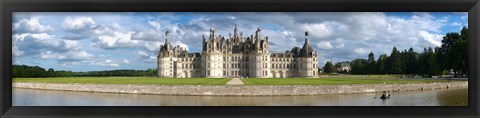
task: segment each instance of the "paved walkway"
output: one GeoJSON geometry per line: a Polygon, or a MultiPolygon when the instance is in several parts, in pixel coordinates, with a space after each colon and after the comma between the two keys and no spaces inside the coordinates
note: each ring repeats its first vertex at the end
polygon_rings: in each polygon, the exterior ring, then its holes
{"type": "Polygon", "coordinates": [[[233,78],[228,82],[227,81],[226,85],[244,85],[244,83],[239,79],[241,78],[233,78]]]}

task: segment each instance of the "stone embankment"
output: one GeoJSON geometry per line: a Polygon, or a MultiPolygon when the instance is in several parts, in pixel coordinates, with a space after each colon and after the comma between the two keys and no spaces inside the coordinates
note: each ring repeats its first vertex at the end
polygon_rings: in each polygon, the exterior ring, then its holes
{"type": "Polygon", "coordinates": [[[468,81],[456,81],[458,82],[438,83],[401,84],[366,84],[344,85],[240,85],[233,86],[225,85],[146,85],[124,84],[67,84],[45,83],[13,83],[14,88],[44,89],[47,90],[60,90],[73,91],[94,92],[119,93],[140,94],[150,94],[173,95],[223,95],[240,96],[244,95],[248,96],[263,95],[310,95],[333,94],[342,94],[365,93],[388,91],[396,92],[399,91],[424,90],[437,89],[460,88],[464,88],[468,87],[468,81]]]}

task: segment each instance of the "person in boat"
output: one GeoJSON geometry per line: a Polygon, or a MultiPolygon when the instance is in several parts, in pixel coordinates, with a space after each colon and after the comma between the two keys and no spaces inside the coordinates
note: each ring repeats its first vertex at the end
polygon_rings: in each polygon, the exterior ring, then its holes
{"type": "Polygon", "coordinates": [[[382,99],[386,99],[390,98],[390,94],[388,93],[386,92],[388,91],[383,91],[383,93],[381,97],[379,98],[382,99]]]}

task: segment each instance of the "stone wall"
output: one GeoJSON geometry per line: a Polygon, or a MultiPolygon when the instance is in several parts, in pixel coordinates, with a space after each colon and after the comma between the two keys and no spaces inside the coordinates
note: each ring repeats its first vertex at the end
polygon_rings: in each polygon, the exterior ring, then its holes
{"type": "Polygon", "coordinates": [[[43,89],[52,90],[82,91],[89,92],[98,92],[121,93],[144,94],[180,95],[258,95],[309,95],[332,94],[341,94],[364,93],[374,92],[391,91],[395,92],[398,91],[423,90],[434,89],[457,88],[468,87],[468,81],[460,81],[458,82],[439,83],[417,84],[367,84],[345,85],[251,85],[239,86],[217,85],[145,85],[123,84],[66,84],[44,83],[13,83],[13,87],[18,88],[43,89]]]}

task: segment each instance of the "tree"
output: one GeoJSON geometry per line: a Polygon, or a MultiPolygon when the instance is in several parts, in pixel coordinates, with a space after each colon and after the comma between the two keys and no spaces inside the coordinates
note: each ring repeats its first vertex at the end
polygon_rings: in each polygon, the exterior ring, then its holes
{"type": "Polygon", "coordinates": [[[393,46],[392,52],[389,58],[388,59],[387,67],[388,71],[388,73],[395,74],[401,74],[405,73],[403,71],[404,65],[402,57],[400,53],[395,46],[394,48],[393,46]]]}
{"type": "Polygon", "coordinates": [[[461,31],[460,30],[461,35],[460,36],[460,40],[457,42],[459,47],[458,50],[459,50],[458,53],[459,59],[458,57],[459,67],[460,65],[459,69],[460,71],[468,76],[468,29],[467,27],[463,27],[461,31]]]}
{"type": "Polygon", "coordinates": [[[374,71],[376,70],[375,67],[376,67],[375,64],[375,60],[373,52],[370,52],[368,56],[368,65],[367,66],[368,70],[368,74],[372,74],[377,72],[374,71]]]}
{"type": "Polygon", "coordinates": [[[468,74],[468,59],[467,61],[468,55],[468,29],[464,26],[460,32],[461,34],[454,32],[447,33],[443,38],[441,47],[436,48],[436,52],[437,52],[436,58],[442,70],[448,70],[452,69],[454,73],[454,76],[462,75],[464,74],[468,74]]]}
{"type": "Polygon", "coordinates": [[[325,73],[331,73],[335,71],[336,70],[332,63],[329,61],[325,64],[324,68],[323,68],[325,73]]]}
{"type": "Polygon", "coordinates": [[[377,67],[377,73],[380,74],[385,74],[386,72],[386,67],[388,56],[385,54],[381,54],[378,59],[377,62],[376,69],[377,67]]]}
{"type": "Polygon", "coordinates": [[[359,58],[354,60],[350,63],[351,69],[351,73],[354,74],[365,74],[367,73],[366,69],[367,71],[367,65],[368,61],[365,59],[361,59],[359,58]]]}
{"type": "Polygon", "coordinates": [[[436,55],[437,55],[430,46],[429,48],[426,55],[427,55],[427,60],[428,60],[426,64],[427,65],[426,72],[430,76],[436,75],[441,73],[442,70],[439,68],[437,59],[436,55]]]}
{"type": "Polygon", "coordinates": [[[406,51],[405,58],[405,63],[406,69],[407,70],[403,71],[409,74],[417,74],[418,72],[418,64],[417,59],[418,61],[418,56],[416,55],[419,55],[415,52],[414,51],[412,47],[410,47],[408,51],[407,53],[406,51]]]}
{"type": "Polygon", "coordinates": [[[55,77],[55,70],[53,68],[49,68],[47,72],[48,73],[48,77],[55,77]]]}

